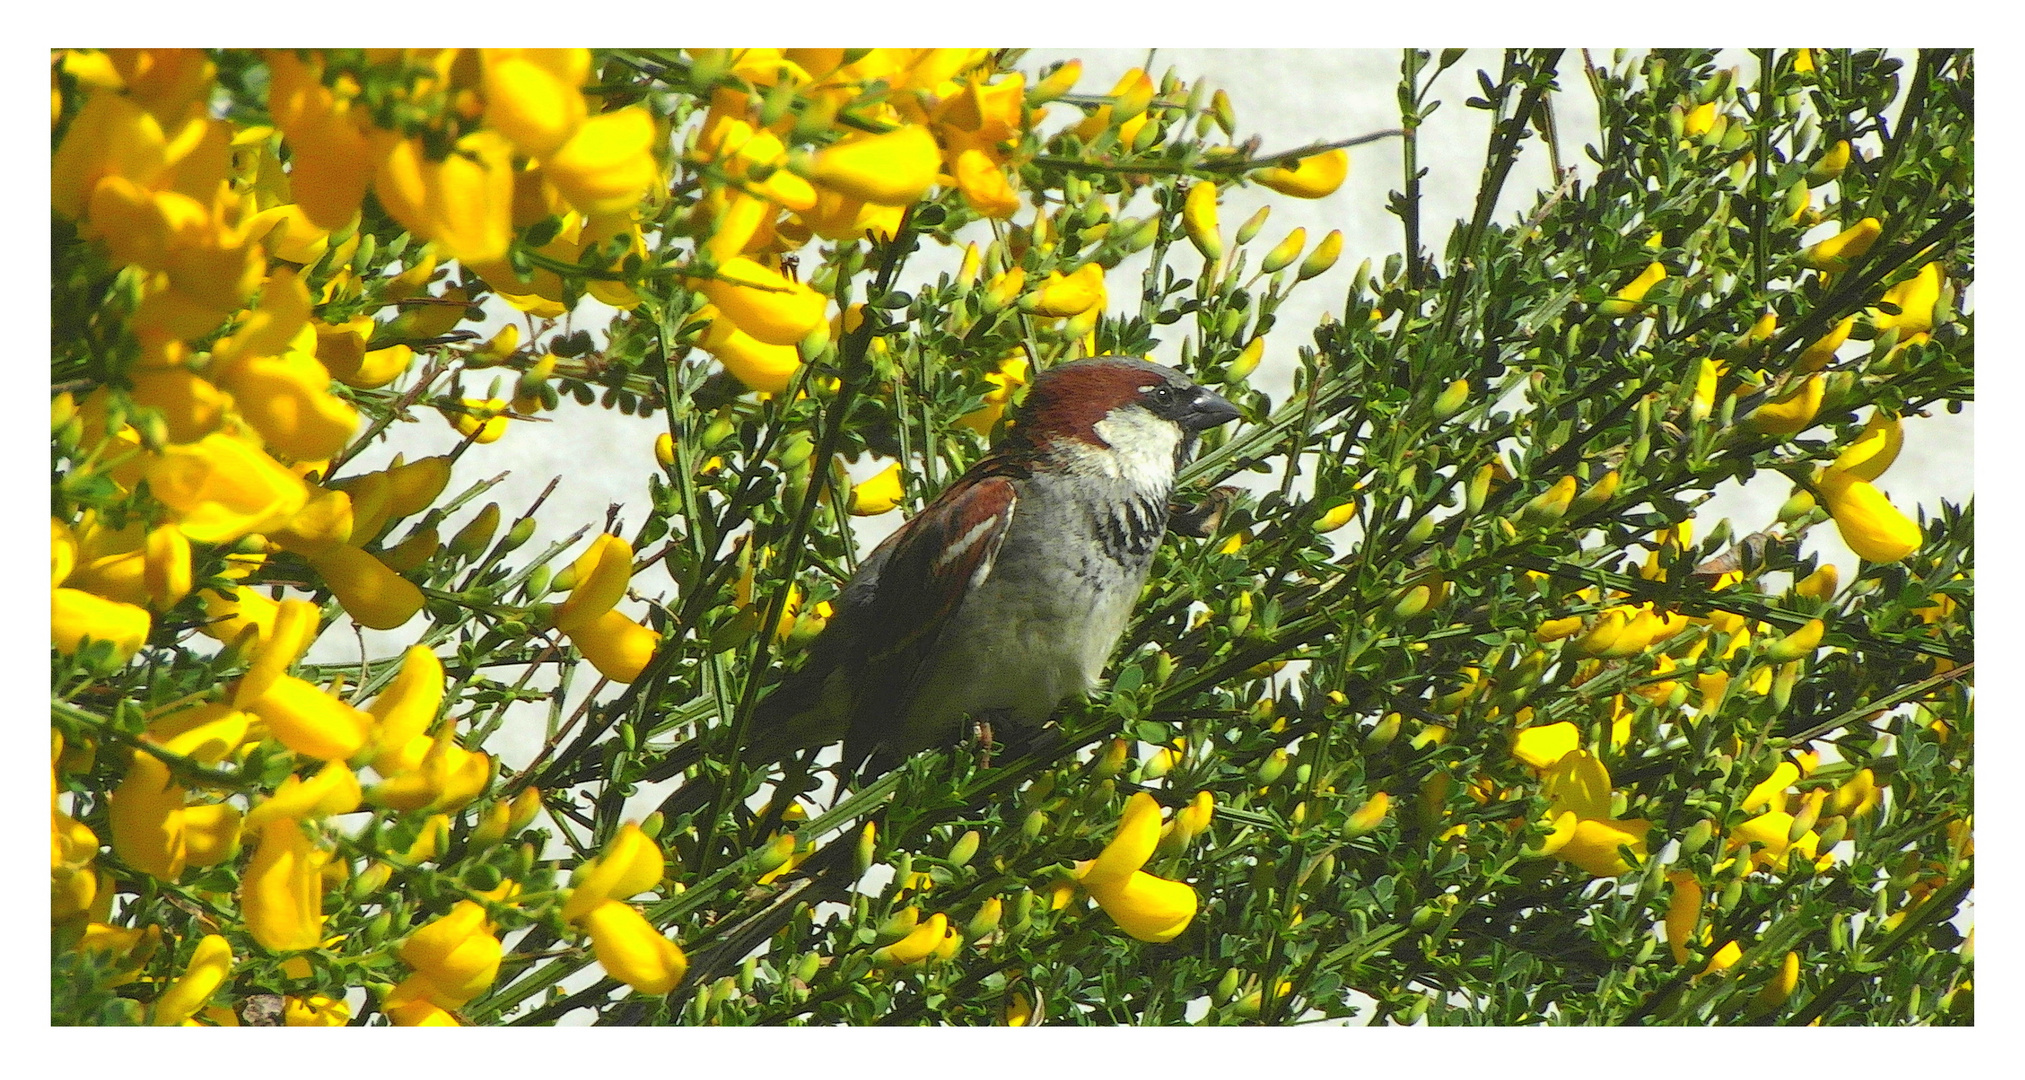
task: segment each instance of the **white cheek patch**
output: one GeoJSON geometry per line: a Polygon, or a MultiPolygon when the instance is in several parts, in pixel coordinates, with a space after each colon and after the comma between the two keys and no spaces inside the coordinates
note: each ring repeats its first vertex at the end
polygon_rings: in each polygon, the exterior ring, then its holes
{"type": "Polygon", "coordinates": [[[1111,453],[1093,455],[1102,472],[1144,489],[1165,489],[1173,483],[1176,453],[1183,434],[1179,425],[1156,416],[1143,407],[1131,405],[1114,409],[1092,427],[1094,432],[1111,447],[1111,453]]]}

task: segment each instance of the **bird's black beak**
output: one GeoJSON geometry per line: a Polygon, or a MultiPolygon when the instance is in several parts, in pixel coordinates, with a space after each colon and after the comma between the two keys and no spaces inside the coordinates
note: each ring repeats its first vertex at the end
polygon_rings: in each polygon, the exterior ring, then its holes
{"type": "Polygon", "coordinates": [[[1196,387],[1183,415],[1177,418],[1184,428],[1198,432],[1221,425],[1239,417],[1241,412],[1229,401],[1207,388],[1196,387]]]}

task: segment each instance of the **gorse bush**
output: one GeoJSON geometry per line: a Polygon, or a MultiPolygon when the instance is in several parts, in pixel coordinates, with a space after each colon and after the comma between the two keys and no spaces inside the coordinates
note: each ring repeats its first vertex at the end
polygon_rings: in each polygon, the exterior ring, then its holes
{"type": "Polygon", "coordinates": [[[1957,1023],[1972,1020],[1971,947],[1956,927],[1973,884],[1972,509],[1910,513],[1881,490],[1909,418],[1972,398],[1973,63],[1968,52],[1756,51],[1736,70],[1705,53],[1471,55],[1491,132],[1473,214],[1452,226],[1422,220],[1418,130],[1458,52],[1405,54],[1399,80],[1402,250],[1390,254],[1219,219],[1219,198],[1246,184],[1313,199],[1343,182],[1351,141],[1262,148],[1222,91],[1134,70],[1109,89],[990,50],[62,50],[52,53],[52,1021],[59,1023],[1209,1023],[1957,1023]],[[1064,706],[1053,737],[1005,747],[982,733],[839,789],[817,768],[742,762],[755,707],[819,632],[860,553],[852,518],[912,512],[981,455],[1041,370],[1098,353],[1175,363],[1243,408],[1183,472],[1180,513],[1099,694],[1064,706]],[[538,546],[533,515],[486,500],[489,444],[544,438],[539,414],[593,406],[665,421],[649,503],[538,546]],[[1773,470],[1792,487],[1773,521],[1696,520],[1711,490],[1773,470]],[[1321,326],[1280,325],[1281,306],[1343,256],[1371,256],[1321,326]],[[455,427],[457,451],[363,472],[359,453],[407,422],[455,427]],[[1521,153],[1546,154],[1559,181],[1512,214],[1497,210],[1521,153]],[[344,663],[304,658],[349,622],[406,646],[344,663]],[[1594,96],[1601,138],[1567,146],[1553,119],[1562,94],[1594,96]],[[1819,566],[1800,540],[1832,528],[1862,561],[1819,566]],[[1250,383],[1262,359],[1294,374],[1278,400],[1250,383]],[[539,729],[538,751],[506,760],[502,732],[539,729]]]}

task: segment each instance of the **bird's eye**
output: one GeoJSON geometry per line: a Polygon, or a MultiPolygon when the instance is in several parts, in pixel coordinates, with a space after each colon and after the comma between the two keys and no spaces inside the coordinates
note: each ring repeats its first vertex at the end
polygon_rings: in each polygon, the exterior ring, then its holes
{"type": "Polygon", "coordinates": [[[1173,389],[1165,384],[1152,387],[1146,393],[1146,397],[1158,404],[1165,405],[1171,402],[1173,398],[1173,389]]]}

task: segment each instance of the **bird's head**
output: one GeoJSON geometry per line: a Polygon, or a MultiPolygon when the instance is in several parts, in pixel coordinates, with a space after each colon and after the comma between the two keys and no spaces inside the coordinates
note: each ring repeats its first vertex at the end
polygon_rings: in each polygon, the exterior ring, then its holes
{"type": "Polygon", "coordinates": [[[1073,361],[1046,371],[1034,381],[1015,425],[1016,435],[1041,451],[1103,451],[1133,460],[1147,469],[1166,472],[1167,481],[1192,450],[1198,433],[1237,418],[1240,412],[1227,400],[1172,368],[1126,357],[1106,356],[1073,361]]]}

